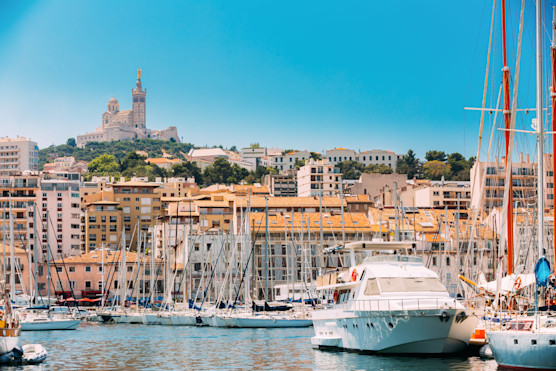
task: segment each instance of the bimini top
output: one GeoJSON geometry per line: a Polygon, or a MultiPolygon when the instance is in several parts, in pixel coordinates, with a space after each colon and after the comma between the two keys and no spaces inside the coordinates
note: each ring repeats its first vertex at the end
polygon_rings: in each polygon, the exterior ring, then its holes
{"type": "Polygon", "coordinates": [[[415,242],[407,241],[360,241],[346,244],[343,248],[344,250],[355,251],[373,251],[388,250],[407,249],[411,249],[416,247],[415,242]]]}

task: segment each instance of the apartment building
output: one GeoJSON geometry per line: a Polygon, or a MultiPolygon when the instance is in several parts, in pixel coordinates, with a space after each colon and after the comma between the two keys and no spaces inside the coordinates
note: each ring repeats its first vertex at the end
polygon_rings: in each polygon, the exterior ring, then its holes
{"type": "Polygon", "coordinates": [[[157,219],[162,215],[160,195],[154,191],[161,185],[139,181],[129,181],[127,182],[121,182],[112,184],[114,199],[122,207],[123,215],[123,224],[125,232],[126,243],[135,246],[137,241],[137,237],[140,230],[146,231],[150,225],[156,223],[157,219]]]}
{"type": "Polygon", "coordinates": [[[241,159],[242,161],[251,163],[255,170],[258,166],[262,166],[261,159],[267,156],[267,147],[248,147],[241,149],[241,159]]]}
{"type": "Polygon", "coordinates": [[[304,161],[310,159],[310,152],[306,150],[301,151],[292,151],[278,156],[270,157],[270,166],[280,171],[285,171],[290,170],[295,168],[296,161],[304,161]]]}
{"type": "Polygon", "coordinates": [[[423,208],[442,208],[447,207],[451,209],[457,208],[458,204],[458,196],[459,198],[459,204],[461,209],[465,209],[469,208],[471,201],[471,189],[469,181],[430,181],[430,185],[425,185],[415,189],[413,192],[414,200],[408,204],[405,206],[413,206],[423,208]]]}
{"type": "Polygon", "coordinates": [[[327,151],[323,157],[328,159],[329,163],[335,165],[344,161],[357,161],[365,166],[382,164],[391,167],[395,172],[397,161],[405,155],[400,155],[390,151],[378,149],[368,150],[370,151],[357,152],[351,149],[341,148],[337,148],[327,151]]]}
{"type": "Polygon", "coordinates": [[[297,178],[295,170],[289,170],[282,174],[270,174],[264,175],[262,181],[265,186],[269,189],[271,195],[277,197],[297,197],[297,178]]]}
{"type": "MultiPolygon", "coordinates": [[[[505,178],[506,178],[506,168],[504,159],[499,161],[489,162],[482,162],[476,161],[471,170],[470,176],[472,193],[471,196],[471,205],[475,208],[479,207],[485,210],[490,210],[496,207],[502,207],[503,203],[505,178]]],[[[536,187],[537,179],[536,172],[537,164],[530,161],[528,154],[524,159],[521,153],[519,162],[512,162],[512,169],[513,198],[518,207],[531,203],[536,203],[536,187]]],[[[547,177],[545,189],[553,189],[553,177],[547,177]]],[[[548,202],[553,200],[553,193],[551,192],[546,195],[548,202]]]]}
{"type": "Polygon", "coordinates": [[[306,165],[300,168],[297,174],[298,194],[299,197],[305,197],[316,196],[322,193],[323,196],[330,196],[339,195],[341,187],[340,186],[340,182],[342,174],[338,172],[334,165],[330,164],[327,159],[317,160],[309,159],[306,163],[306,165]]]}
{"type": "Polygon", "coordinates": [[[42,243],[42,255],[46,254],[48,246],[53,257],[65,257],[81,254],[81,220],[80,185],[79,181],[71,181],[60,179],[41,179],[40,186],[37,197],[38,213],[42,222],[38,225],[42,243]]]}
{"type": "Polygon", "coordinates": [[[6,175],[18,173],[29,170],[32,171],[38,171],[38,148],[37,143],[20,136],[14,139],[6,137],[0,138],[0,175],[6,175]]]}
{"type": "Polygon", "coordinates": [[[391,151],[384,150],[378,149],[373,150],[365,151],[359,153],[357,161],[361,163],[366,166],[371,164],[376,165],[382,164],[391,167],[394,172],[396,170],[397,160],[403,158],[404,155],[397,154],[391,151]]]}
{"type": "MultiPolygon", "coordinates": [[[[30,243],[30,248],[34,249],[34,234],[33,213],[35,204],[39,190],[39,175],[22,175],[14,176],[0,175],[0,205],[2,216],[0,223],[0,232],[2,236],[2,240],[9,241],[10,231],[10,200],[11,206],[15,241],[26,246],[30,243]]],[[[37,225],[40,225],[39,215],[37,217],[37,225]]]]}
{"type": "Polygon", "coordinates": [[[346,161],[358,161],[357,155],[356,151],[350,149],[342,148],[336,148],[331,150],[326,151],[323,157],[327,159],[330,164],[335,165],[341,162],[346,161]]]}
{"type": "Polygon", "coordinates": [[[114,250],[117,249],[122,234],[123,220],[123,209],[119,206],[119,202],[111,201],[95,201],[86,206],[84,213],[84,247],[83,251],[86,253],[104,247],[114,250]]]}

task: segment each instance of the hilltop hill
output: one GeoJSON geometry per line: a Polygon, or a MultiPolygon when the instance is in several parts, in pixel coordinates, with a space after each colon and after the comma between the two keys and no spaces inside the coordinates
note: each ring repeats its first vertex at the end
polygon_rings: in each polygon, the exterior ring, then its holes
{"type": "Polygon", "coordinates": [[[117,160],[122,160],[129,152],[141,151],[149,157],[161,157],[166,154],[172,157],[184,159],[184,155],[194,146],[190,143],[178,143],[170,141],[151,139],[139,139],[130,141],[92,142],[86,144],[85,148],[79,148],[74,145],[74,141],[67,141],[71,145],[65,144],[54,146],[54,145],[39,150],[39,169],[42,169],[44,164],[53,161],[56,157],[73,156],[77,161],[81,160],[89,162],[103,154],[107,154],[115,156],[117,160]]]}

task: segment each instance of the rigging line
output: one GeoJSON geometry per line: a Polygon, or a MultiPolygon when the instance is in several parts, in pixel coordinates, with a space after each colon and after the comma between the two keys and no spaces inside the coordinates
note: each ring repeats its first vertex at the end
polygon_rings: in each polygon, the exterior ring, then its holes
{"type": "MultiPolygon", "coordinates": [[[[487,94],[488,80],[489,69],[491,52],[494,17],[496,0],[493,0],[493,7],[492,12],[490,32],[489,41],[489,46],[487,56],[487,62],[483,92],[482,108],[481,115],[478,144],[477,155],[477,160],[481,159],[480,158],[480,152],[482,139],[482,135],[484,123],[486,98],[487,94]]],[[[476,182],[472,182],[472,188],[474,183],[476,182]]],[[[473,195],[473,188],[471,192],[473,195]]]]}

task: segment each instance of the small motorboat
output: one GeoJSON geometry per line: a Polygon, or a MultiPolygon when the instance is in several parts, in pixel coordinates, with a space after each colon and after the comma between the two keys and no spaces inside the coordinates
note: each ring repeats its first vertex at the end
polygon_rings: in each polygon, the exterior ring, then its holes
{"type": "Polygon", "coordinates": [[[27,344],[22,346],[23,353],[22,357],[24,361],[28,364],[37,364],[43,362],[47,357],[47,352],[45,348],[40,344],[27,344]]]}

